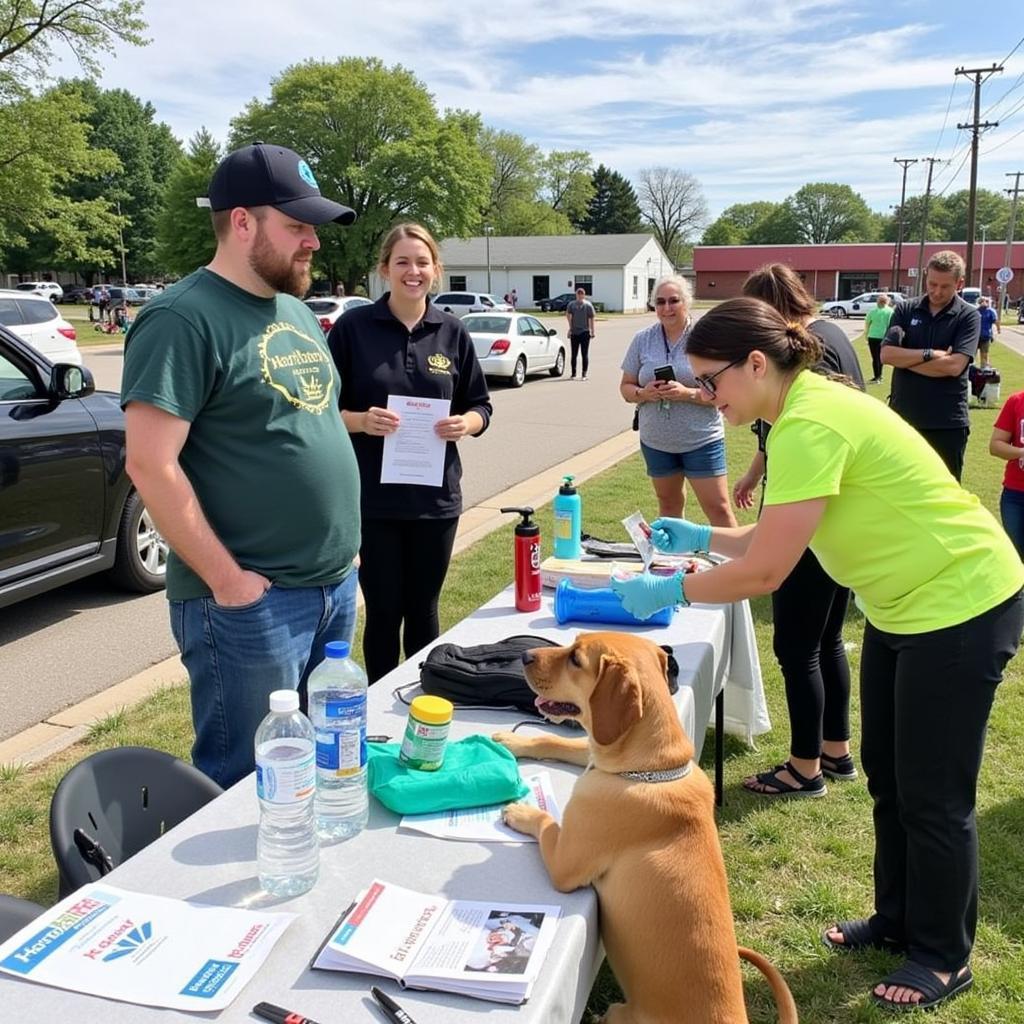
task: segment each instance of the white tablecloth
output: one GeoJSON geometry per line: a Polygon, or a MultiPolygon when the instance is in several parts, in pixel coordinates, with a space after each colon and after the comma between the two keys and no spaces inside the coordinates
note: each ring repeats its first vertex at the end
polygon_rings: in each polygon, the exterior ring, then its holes
{"type": "MultiPolygon", "coordinates": [[[[369,826],[355,840],[322,849],[319,881],[311,892],[293,900],[275,901],[261,892],[255,874],[257,810],[253,777],[244,780],[116,870],[109,879],[120,887],[218,905],[268,908],[276,905],[299,913],[254,981],[220,1015],[195,1015],[123,1004],[63,991],[0,975],[0,1002],[5,1020],[102,1020],[107,1024],[182,1022],[204,1018],[227,1022],[252,1022],[251,1006],[264,1000],[301,1013],[325,1024],[381,1020],[368,991],[374,982],[395,996],[418,1024],[459,1024],[485,1017],[489,1024],[562,1024],[579,1021],[601,959],[595,893],[589,888],[562,895],[551,887],[534,843],[511,845],[452,842],[396,831],[397,817],[372,800],[369,826]],[[358,975],[307,970],[310,959],[344,907],[373,877],[452,898],[560,904],[563,912],[557,936],[530,1001],[519,1008],[437,993],[401,991],[395,984],[358,975]]],[[[730,728],[749,738],[769,728],[748,608],[744,605],[681,609],[670,627],[641,630],[657,643],[671,643],[680,666],[678,705],[685,725],[699,744],[712,711],[715,692],[725,679],[730,728]]],[[[576,626],[557,627],[547,596],[539,613],[517,614],[508,589],[440,638],[461,643],[483,642],[518,633],[537,633],[560,640],[576,634],[576,626]]],[[[407,709],[391,694],[394,686],[418,678],[418,656],[370,689],[369,732],[401,737],[407,709]]],[[[452,738],[509,727],[521,714],[460,710],[452,728],[452,738]]],[[[578,769],[546,764],[561,804],[568,800],[578,769]]]]}

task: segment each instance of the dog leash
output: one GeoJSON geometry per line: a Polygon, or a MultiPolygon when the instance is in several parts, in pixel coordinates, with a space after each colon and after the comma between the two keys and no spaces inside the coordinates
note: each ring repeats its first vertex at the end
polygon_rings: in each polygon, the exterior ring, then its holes
{"type": "Polygon", "coordinates": [[[693,762],[689,761],[686,765],[671,769],[647,771],[628,771],[617,773],[620,777],[631,780],[649,783],[658,783],[675,781],[686,777],[692,770],[693,762]]]}

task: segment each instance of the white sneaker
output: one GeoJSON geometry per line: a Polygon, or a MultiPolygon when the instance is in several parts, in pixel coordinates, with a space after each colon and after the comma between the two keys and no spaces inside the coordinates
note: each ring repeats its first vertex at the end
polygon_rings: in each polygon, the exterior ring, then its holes
{"type": "Polygon", "coordinates": [[[581,380],[586,381],[588,378],[587,374],[583,374],[581,378],[581,380]]]}

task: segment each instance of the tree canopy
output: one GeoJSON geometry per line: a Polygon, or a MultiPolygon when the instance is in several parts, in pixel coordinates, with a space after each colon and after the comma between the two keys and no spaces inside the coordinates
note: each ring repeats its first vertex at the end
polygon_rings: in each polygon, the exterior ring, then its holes
{"type": "Polygon", "coordinates": [[[707,221],[707,207],[700,184],[694,176],[677,169],[661,166],[641,170],[638,197],[641,210],[646,222],[650,225],[659,243],[674,263],[682,263],[684,256],[683,246],[707,221]]]}
{"type": "Polygon", "coordinates": [[[619,173],[600,164],[593,173],[591,181],[593,193],[584,216],[576,223],[581,230],[590,234],[624,234],[642,231],[642,215],[635,191],[629,181],[619,173]]]}

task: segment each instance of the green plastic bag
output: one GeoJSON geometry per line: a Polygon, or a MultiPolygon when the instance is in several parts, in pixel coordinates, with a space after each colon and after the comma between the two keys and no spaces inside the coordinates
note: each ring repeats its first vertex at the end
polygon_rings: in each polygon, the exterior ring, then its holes
{"type": "Polygon", "coordinates": [[[398,760],[400,744],[368,743],[368,789],[388,809],[399,814],[418,814],[499,804],[519,800],[529,792],[528,787],[521,779],[515,758],[508,750],[481,733],[447,744],[441,769],[429,772],[408,768],[398,760]]]}

